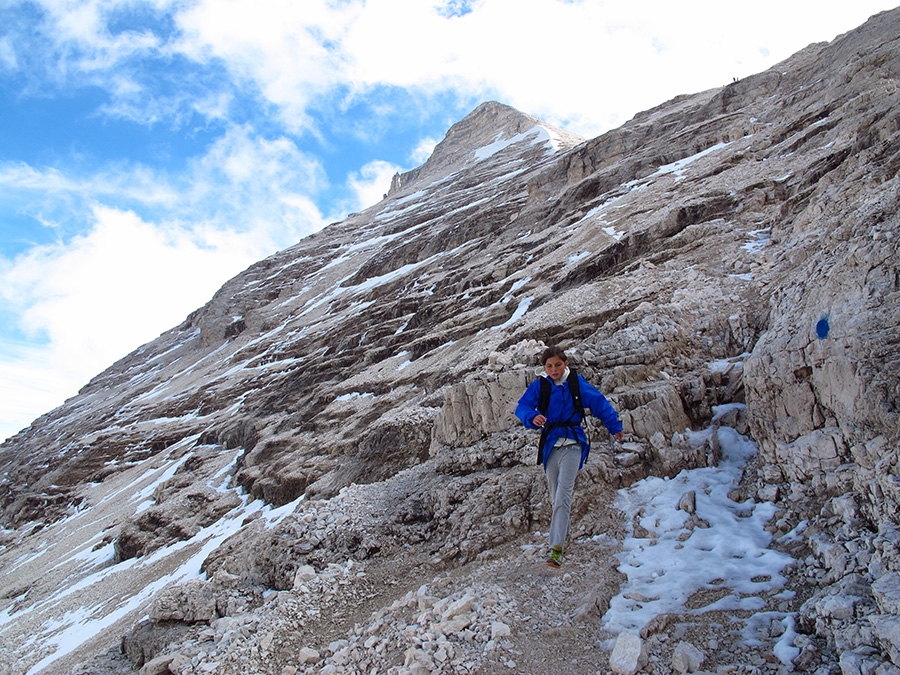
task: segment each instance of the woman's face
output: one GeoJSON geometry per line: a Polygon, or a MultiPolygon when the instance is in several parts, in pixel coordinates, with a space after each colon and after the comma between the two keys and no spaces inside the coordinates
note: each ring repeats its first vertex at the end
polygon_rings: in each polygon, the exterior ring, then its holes
{"type": "Polygon", "coordinates": [[[563,375],[567,366],[567,362],[562,360],[559,356],[551,356],[544,364],[545,373],[554,380],[559,380],[563,375]]]}

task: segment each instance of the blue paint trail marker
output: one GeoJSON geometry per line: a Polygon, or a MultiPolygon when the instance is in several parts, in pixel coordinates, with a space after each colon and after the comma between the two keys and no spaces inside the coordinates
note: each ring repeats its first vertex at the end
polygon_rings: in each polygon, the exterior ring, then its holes
{"type": "Polygon", "coordinates": [[[823,339],[827,338],[830,330],[829,322],[827,317],[824,317],[818,321],[816,325],[816,333],[819,339],[823,339]]]}

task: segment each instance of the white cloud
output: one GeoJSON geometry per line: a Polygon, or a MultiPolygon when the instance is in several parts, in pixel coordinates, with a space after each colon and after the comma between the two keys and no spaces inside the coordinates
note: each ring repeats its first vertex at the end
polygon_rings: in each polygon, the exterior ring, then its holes
{"type": "Polygon", "coordinates": [[[413,151],[410,158],[415,166],[418,166],[424,163],[430,157],[439,141],[430,137],[426,137],[421,139],[416,147],[413,151]]]}
{"type": "Polygon", "coordinates": [[[189,161],[183,173],[171,175],[144,165],[112,165],[90,174],[71,174],[56,168],[40,169],[21,163],[0,164],[0,196],[8,200],[13,193],[18,201],[32,203],[20,208],[39,217],[40,209],[53,210],[53,205],[64,205],[66,214],[57,209],[57,217],[87,218],[96,203],[126,203],[139,212],[151,212],[158,221],[180,221],[192,224],[204,222],[214,229],[243,232],[254,231],[255,236],[263,235],[269,247],[283,247],[322,227],[325,223],[312,198],[327,186],[327,179],[318,160],[300,151],[292,141],[284,137],[263,138],[247,126],[231,128],[207,148],[205,154],[189,161]]]}
{"type": "Polygon", "coordinates": [[[328,92],[342,81],[346,55],[340,46],[347,26],[356,17],[358,2],[333,3],[326,0],[306,0],[302,3],[285,0],[221,3],[214,0],[201,0],[176,18],[185,36],[177,47],[193,59],[204,62],[212,58],[222,58],[239,81],[252,82],[260,88],[266,99],[282,108],[284,120],[294,132],[310,124],[306,109],[314,97],[328,92]]]}
{"type": "Polygon", "coordinates": [[[870,12],[890,6],[888,2],[864,2],[822,12],[816,2],[777,3],[770,0],[747,5],[710,2],[595,2],[561,3],[556,0],[485,0],[467,15],[450,20],[426,15],[421,8],[414,18],[415,31],[409,31],[392,0],[366,3],[366,17],[354,23],[347,39],[348,62],[357,65],[351,76],[363,83],[385,80],[404,86],[439,86],[442,82],[492,93],[515,107],[590,135],[623,123],[634,114],[674,96],[724,85],[736,78],[761,71],[814,40],[826,40],[864,21],[870,12]]]}
{"type": "Polygon", "coordinates": [[[384,161],[377,160],[368,163],[361,168],[359,172],[354,172],[348,179],[348,184],[351,188],[356,198],[356,210],[362,210],[381,201],[390,188],[392,177],[402,171],[401,167],[384,161]]]}
{"type": "Polygon", "coordinates": [[[212,144],[204,155],[190,163],[180,204],[176,206],[177,212],[190,214],[195,218],[203,214],[217,214],[220,219],[227,216],[229,226],[241,229],[265,224],[279,233],[280,246],[291,244],[299,237],[316,230],[324,224],[310,198],[327,186],[327,180],[319,162],[299,150],[290,139],[283,137],[271,139],[261,138],[248,127],[235,127],[212,144]]]}
{"type": "Polygon", "coordinates": [[[701,0],[679,3],[665,1],[630,3],[606,1],[560,2],[556,0],[481,0],[462,16],[445,16],[431,3],[386,0],[334,3],[320,1],[297,4],[283,1],[243,3],[202,0],[179,18],[187,34],[181,48],[196,58],[218,56],[236,73],[257,83],[270,101],[282,107],[298,126],[308,122],[303,111],[316,96],[339,87],[362,96],[372,86],[384,85],[431,91],[454,88],[479,96],[495,97],[518,108],[587,135],[616,126],[634,114],[676,95],[728,84],[733,79],[763,70],[813,41],[826,40],[865,21],[868,16],[891,6],[883,0],[863,0],[824,11],[813,1],[786,3],[762,0],[751,7],[701,0]]]}
{"type": "Polygon", "coordinates": [[[40,41],[53,47],[40,50],[29,49],[29,57],[42,60],[39,65],[61,80],[75,76],[108,71],[124,61],[132,58],[138,53],[147,53],[160,49],[162,45],[160,38],[149,31],[121,31],[114,34],[109,31],[108,22],[112,13],[127,7],[126,3],[113,0],[38,0],[34,2],[14,2],[10,5],[30,5],[39,9],[40,21],[26,27],[18,26],[26,35],[17,35],[18,39],[40,41]]]}
{"type": "Polygon", "coordinates": [[[17,66],[17,59],[15,51],[8,36],[0,37],[0,66],[8,70],[15,70],[17,66]]]}
{"type": "Polygon", "coordinates": [[[27,426],[40,414],[63,402],[65,395],[73,394],[86,382],[81,374],[65,368],[65,364],[55,368],[43,367],[47,354],[43,347],[24,344],[14,345],[5,345],[0,356],[0,380],[4,384],[0,391],[0,442],[27,426]]]}
{"type": "MultiPolygon", "coordinates": [[[[611,0],[482,0],[467,5],[465,12],[430,2],[387,0],[305,0],[302,4],[291,0],[200,0],[185,5],[174,0],[154,0],[154,11],[169,12],[178,30],[175,34],[156,34],[147,29],[111,33],[107,21],[130,6],[115,0],[43,0],[42,38],[52,45],[40,51],[60,78],[89,77],[113,96],[105,111],[146,123],[192,111],[221,120],[234,91],[259,91],[265,102],[274,105],[291,133],[315,129],[309,108],[338,94],[346,104],[380,86],[403,88],[425,94],[455,90],[469,98],[494,98],[586,136],[620,125],[635,113],[678,95],[704,90],[765,69],[814,41],[826,41],[864,22],[872,14],[891,8],[890,0],[860,0],[821,10],[820,3],[809,0],[788,3],[760,0],[751,6],[709,0],[618,2],[611,0]],[[223,63],[233,81],[182,82],[182,91],[148,92],[132,62],[142,55],[164,60],[181,55],[198,64],[223,63]]],[[[0,46],[0,59],[9,64],[18,62],[12,45],[0,46]]]]}

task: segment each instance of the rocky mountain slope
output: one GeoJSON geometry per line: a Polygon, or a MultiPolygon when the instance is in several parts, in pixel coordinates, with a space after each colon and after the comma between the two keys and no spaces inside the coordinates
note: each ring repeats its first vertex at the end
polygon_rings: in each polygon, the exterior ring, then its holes
{"type": "MultiPolygon", "coordinates": [[[[88,672],[353,673],[636,672],[787,672],[900,673],[900,482],[897,477],[900,391],[898,212],[900,151],[900,10],[883,13],[829,44],[814,44],[773,69],[714,90],[672,99],[599,138],[582,140],[499,103],[485,103],[451,129],[425,165],[395,178],[384,200],[248,268],[182,323],[97,376],[70,400],[0,446],[2,547],[0,551],[0,672],[88,672]],[[628,514],[620,488],[717,466],[738,433],[759,446],[728,494],[744,520],[765,512],[768,544],[791,559],[784,572],[754,575],[759,591],[736,591],[716,568],[683,607],[645,620],[610,619],[631,573],[620,562],[629,542],[660,543],[666,517],[683,513],[678,536],[684,546],[714,523],[702,489],[690,500],[628,514]],[[620,446],[595,424],[594,451],[577,487],[572,549],[562,572],[544,572],[540,547],[548,519],[543,475],[533,464],[535,437],[512,418],[513,404],[537,371],[537,355],[550,342],[566,346],[576,367],[605,392],[622,417],[628,437],[620,446]]],[[[654,600],[630,590],[632,613],[654,600]]]]}

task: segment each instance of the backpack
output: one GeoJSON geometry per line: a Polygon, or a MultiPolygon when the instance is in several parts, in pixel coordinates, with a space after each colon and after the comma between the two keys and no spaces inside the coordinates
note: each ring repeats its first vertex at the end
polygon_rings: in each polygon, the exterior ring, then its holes
{"type": "MultiPolygon", "coordinates": [[[[585,410],[580,392],[580,386],[577,373],[571,368],[567,380],[569,387],[569,392],[573,400],[575,410],[583,420],[585,416],[585,410]]],[[[548,377],[540,377],[538,409],[541,414],[545,416],[549,407],[549,402],[552,385],[548,377]]],[[[538,447],[537,464],[543,464],[543,451],[549,429],[561,427],[570,427],[574,429],[575,423],[570,421],[545,424],[542,428],[538,447]]]]}

